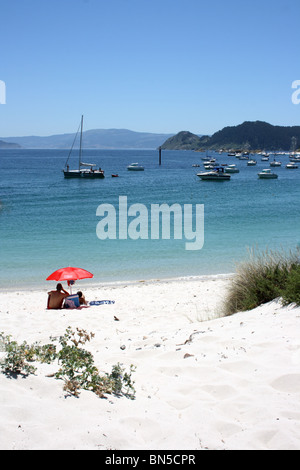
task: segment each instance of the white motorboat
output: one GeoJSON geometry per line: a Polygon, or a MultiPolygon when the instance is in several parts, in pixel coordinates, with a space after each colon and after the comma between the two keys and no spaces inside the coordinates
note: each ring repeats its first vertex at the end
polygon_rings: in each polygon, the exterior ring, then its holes
{"type": "Polygon", "coordinates": [[[197,176],[202,180],[221,181],[230,180],[231,177],[230,174],[225,173],[224,168],[222,167],[216,167],[211,171],[202,173],[198,173],[197,176]]]}
{"type": "Polygon", "coordinates": [[[291,162],[291,163],[286,164],[286,168],[289,169],[297,169],[298,167],[295,162],[291,162]]]}
{"type": "Polygon", "coordinates": [[[210,159],[209,161],[205,161],[203,164],[205,168],[211,165],[215,166],[213,167],[217,167],[219,166],[219,162],[218,162],[214,159],[210,159]]]}
{"type": "Polygon", "coordinates": [[[295,162],[300,162],[300,153],[298,153],[292,152],[289,156],[290,161],[295,162]]]}
{"type": "Polygon", "coordinates": [[[133,171],[144,171],[144,167],[140,165],[137,163],[133,163],[127,166],[127,168],[128,170],[133,171]]]}
{"type": "Polygon", "coordinates": [[[283,164],[279,161],[277,161],[274,159],[271,163],[270,161],[270,166],[273,167],[279,167],[283,164]]]}
{"type": "Polygon", "coordinates": [[[247,165],[250,166],[254,166],[258,163],[257,162],[256,160],[249,160],[248,162],[247,160],[247,165]]]}
{"type": "Polygon", "coordinates": [[[263,156],[261,159],[261,161],[269,161],[269,157],[267,156],[263,156]]]}
{"type": "Polygon", "coordinates": [[[261,153],[262,157],[262,161],[270,160],[269,159],[269,154],[267,152],[263,152],[261,153]]]}
{"type": "Polygon", "coordinates": [[[278,178],[278,175],[270,171],[272,170],[269,169],[263,169],[262,171],[258,173],[258,177],[261,179],[274,179],[278,178]]]}
{"type": "Polygon", "coordinates": [[[224,170],[225,170],[225,173],[239,173],[239,170],[235,164],[231,164],[227,166],[226,166],[224,170]]]}

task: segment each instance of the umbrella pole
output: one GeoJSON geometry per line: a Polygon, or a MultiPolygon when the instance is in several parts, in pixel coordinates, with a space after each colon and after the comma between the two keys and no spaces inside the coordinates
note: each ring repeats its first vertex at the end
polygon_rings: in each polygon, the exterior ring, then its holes
{"type": "Polygon", "coordinates": [[[76,281],[67,281],[68,286],[70,289],[70,295],[72,295],[72,284],[76,281]]]}

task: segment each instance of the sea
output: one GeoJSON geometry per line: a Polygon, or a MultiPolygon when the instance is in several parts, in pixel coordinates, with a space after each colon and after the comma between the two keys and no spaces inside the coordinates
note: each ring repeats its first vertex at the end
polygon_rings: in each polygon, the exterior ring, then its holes
{"type": "MultiPolygon", "coordinates": [[[[162,151],[160,166],[158,150],[118,150],[84,149],[82,160],[94,163],[105,171],[105,179],[65,179],[62,171],[70,151],[59,149],[1,149],[0,154],[0,252],[1,256],[0,285],[2,289],[29,289],[54,287],[46,278],[56,269],[69,266],[81,267],[93,273],[94,278],[80,282],[80,286],[135,281],[234,274],[239,263],[247,260],[251,251],[280,250],[294,250],[300,243],[300,169],[285,169],[289,159],[288,155],[281,155],[275,159],[282,161],[282,166],[271,169],[279,175],[277,180],[260,180],[257,175],[260,170],[271,166],[257,155],[257,166],[247,166],[247,160],[240,160],[225,153],[182,151],[162,151]],[[153,240],[151,233],[151,208],[155,205],[176,205],[183,210],[188,204],[193,213],[192,226],[196,234],[196,207],[203,207],[203,219],[198,229],[204,241],[198,249],[187,249],[184,229],[181,238],[174,231],[175,218],[170,217],[170,237],[164,238],[162,232],[153,240]],[[144,207],[147,212],[149,236],[138,236],[142,219],[128,213],[127,223],[135,225],[135,236],[120,237],[117,230],[115,238],[111,236],[114,226],[107,222],[107,236],[99,239],[99,222],[103,229],[104,215],[114,215],[117,227],[120,197],[126,198],[128,208],[144,207]],[[203,157],[215,158],[220,165],[235,163],[241,172],[232,175],[229,182],[201,181],[197,173],[203,171],[203,157]],[[134,161],[144,166],[144,171],[134,172],[126,169],[134,161]]],[[[69,159],[70,168],[79,166],[76,154],[69,159]]]]}

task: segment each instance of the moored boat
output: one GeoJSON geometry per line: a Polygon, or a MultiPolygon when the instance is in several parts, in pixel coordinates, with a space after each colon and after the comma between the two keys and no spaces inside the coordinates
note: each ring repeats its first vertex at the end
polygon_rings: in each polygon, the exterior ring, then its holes
{"type": "Polygon", "coordinates": [[[204,164],[203,164],[206,169],[208,168],[212,168],[212,167],[214,168],[219,166],[219,164],[215,159],[211,159],[208,161],[204,162],[204,164]]]}
{"type": "Polygon", "coordinates": [[[231,177],[230,174],[225,173],[224,168],[222,167],[216,167],[211,171],[202,173],[198,173],[197,176],[202,180],[221,181],[230,180],[231,177]]]}
{"type": "Polygon", "coordinates": [[[82,143],[83,121],[83,114],[81,118],[80,131],[80,141],[79,154],[78,169],[70,170],[68,162],[79,130],[77,132],[72,146],[69,153],[64,170],[63,168],[64,178],[68,179],[75,178],[96,179],[100,179],[104,178],[104,172],[101,168],[95,169],[96,164],[92,163],[84,163],[81,161],[82,153],[82,143]]]}
{"type": "Polygon", "coordinates": [[[270,161],[270,166],[273,167],[278,167],[282,165],[283,164],[279,161],[277,161],[274,159],[271,163],[270,161]]]}
{"type": "Polygon", "coordinates": [[[286,168],[289,169],[297,169],[298,167],[295,162],[291,162],[287,164],[286,163],[286,168]]]}
{"type": "Polygon", "coordinates": [[[144,171],[144,167],[140,165],[137,163],[133,163],[127,166],[127,168],[128,170],[133,171],[144,171]]]}
{"type": "Polygon", "coordinates": [[[258,173],[258,177],[261,179],[277,179],[278,177],[278,175],[270,171],[272,170],[269,169],[263,169],[262,171],[258,173]]]}
{"type": "Polygon", "coordinates": [[[226,174],[227,173],[239,173],[239,169],[237,168],[235,164],[231,164],[227,166],[226,166],[224,170],[226,174]]]}

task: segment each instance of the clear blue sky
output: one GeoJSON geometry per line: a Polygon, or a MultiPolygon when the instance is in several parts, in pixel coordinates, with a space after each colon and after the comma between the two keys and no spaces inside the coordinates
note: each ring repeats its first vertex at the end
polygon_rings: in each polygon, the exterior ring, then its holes
{"type": "Polygon", "coordinates": [[[185,130],[201,134],[211,134],[227,125],[236,125],[246,120],[261,120],[280,125],[300,125],[300,106],[292,103],[292,82],[300,79],[300,4],[299,0],[94,0],[0,0],[0,38],[1,42],[0,77],[6,84],[6,104],[0,104],[0,136],[48,135],[76,131],[82,113],[85,117],[85,129],[125,128],[137,131],[173,133],[185,130]]]}

